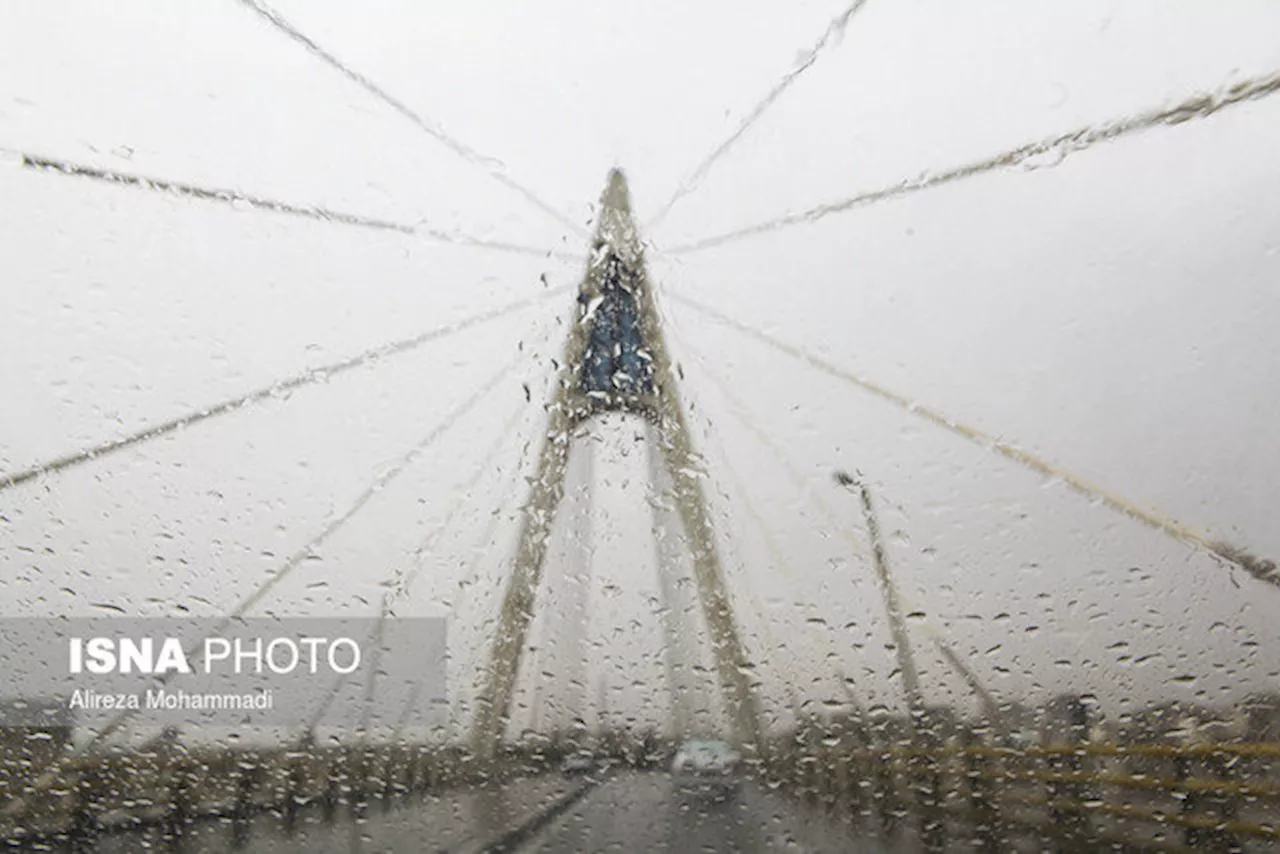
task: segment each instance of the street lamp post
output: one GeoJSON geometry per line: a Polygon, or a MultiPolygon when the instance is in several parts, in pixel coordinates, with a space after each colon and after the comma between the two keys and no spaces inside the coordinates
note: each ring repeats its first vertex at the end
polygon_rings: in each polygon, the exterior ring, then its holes
{"type": "Polygon", "coordinates": [[[889,570],[869,488],[864,482],[842,471],[836,471],[833,476],[837,483],[860,497],[864,520],[872,546],[873,565],[880,584],[907,704],[913,720],[923,711],[923,703],[920,691],[918,673],[906,628],[899,595],[889,570]]]}

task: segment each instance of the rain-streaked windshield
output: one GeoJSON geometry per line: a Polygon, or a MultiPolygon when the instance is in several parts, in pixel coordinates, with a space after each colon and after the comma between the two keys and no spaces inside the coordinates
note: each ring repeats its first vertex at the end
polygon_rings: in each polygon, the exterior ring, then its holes
{"type": "Polygon", "coordinates": [[[1270,850],[1280,844],[1280,335],[1280,5],[1262,0],[1175,4],[1156,0],[908,0],[439,2],[303,0],[48,0],[0,5],[0,839],[19,851],[671,851],[1270,850]]]}

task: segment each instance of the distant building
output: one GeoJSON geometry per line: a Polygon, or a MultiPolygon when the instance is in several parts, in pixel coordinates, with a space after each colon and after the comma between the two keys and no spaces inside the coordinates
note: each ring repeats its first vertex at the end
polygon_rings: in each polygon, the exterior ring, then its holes
{"type": "Polygon", "coordinates": [[[1041,742],[1045,744],[1065,743],[1074,744],[1086,741],[1090,732],[1092,700],[1078,695],[1062,694],[1051,699],[1042,709],[1038,728],[1041,742]]]}
{"type": "Polygon", "coordinates": [[[1240,712],[1243,718],[1243,737],[1245,741],[1264,742],[1280,742],[1280,695],[1275,694],[1249,696],[1240,706],[1240,712]]]}

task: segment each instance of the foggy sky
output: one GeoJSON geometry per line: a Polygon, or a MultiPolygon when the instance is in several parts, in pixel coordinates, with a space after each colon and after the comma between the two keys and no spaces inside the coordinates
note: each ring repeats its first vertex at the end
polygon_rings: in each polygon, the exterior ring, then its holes
{"type": "MultiPolygon", "coordinates": [[[[691,253],[669,249],[1280,70],[1280,7],[1260,1],[1181,7],[1149,0],[1058,3],[871,0],[654,229],[649,262],[696,435],[731,587],[771,708],[847,697],[843,677],[865,705],[901,703],[857,502],[830,480],[833,469],[860,470],[873,487],[902,591],[1003,699],[1090,690],[1116,708],[1155,698],[1226,700],[1280,685],[1279,590],[664,298],[678,292],[1045,458],[1100,486],[1264,557],[1279,557],[1280,429],[1280,208],[1280,96],[1017,168],[691,253]]],[[[492,178],[500,170],[586,230],[608,169],[623,166],[644,224],[819,38],[846,3],[346,3],[284,0],[272,5],[298,29],[480,156],[460,157],[237,2],[155,2],[8,4],[0,13],[0,299],[0,472],[12,473],[325,364],[579,280],[584,262],[365,230],[23,169],[19,152],[414,224],[452,234],[585,255],[586,239],[492,178]]],[[[499,384],[281,585],[263,609],[275,613],[372,613],[397,579],[419,573],[403,612],[449,614],[460,675],[475,665],[498,603],[572,298],[564,293],[509,316],[130,450],[0,493],[0,602],[6,614],[99,614],[104,602],[138,615],[225,613],[494,375],[499,384]]],[[[664,717],[645,462],[624,426],[596,437],[589,682],[608,684],[613,705],[664,717]]],[[[973,703],[930,647],[925,618],[911,625],[931,701],[973,703]]]]}

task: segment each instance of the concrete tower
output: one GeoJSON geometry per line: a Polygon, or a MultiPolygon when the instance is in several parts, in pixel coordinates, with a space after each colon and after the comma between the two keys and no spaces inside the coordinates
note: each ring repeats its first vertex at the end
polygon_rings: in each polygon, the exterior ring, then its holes
{"type": "MultiPolygon", "coordinates": [[[[693,578],[724,703],[736,740],[749,751],[759,745],[759,716],[750,681],[750,669],[727,590],[688,428],[645,266],[642,246],[632,215],[625,175],[614,169],[602,197],[601,211],[556,384],[548,408],[548,422],[523,518],[515,560],[500,610],[473,731],[473,748],[482,759],[495,756],[504,734],[555,515],[564,497],[566,468],[576,426],[602,412],[622,412],[646,419],[652,427],[646,434],[662,466],[663,482],[677,513],[692,560],[693,578]]],[[[660,560],[659,573],[669,572],[669,564],[660,560]]],[[[662,588],[668,588],[670,579],[662,578],[662,588]]]]}

